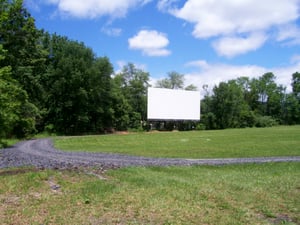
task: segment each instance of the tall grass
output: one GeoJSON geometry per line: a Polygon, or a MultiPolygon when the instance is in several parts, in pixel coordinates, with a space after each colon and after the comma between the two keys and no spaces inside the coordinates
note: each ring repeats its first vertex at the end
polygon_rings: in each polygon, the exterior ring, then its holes
{"type": "Polygon", "coordinates": [[[126,168],[110,171],[106,175],[106,180],[102,180],[94,176],[83,173],[63,171],[29,171],[20,173],[19,170],[0,170],[0,219],[2,224],[214,224],[218,225],[229,224],[300,224],[299,200],[300,176],[300,163],[268,163],[266,164],[256,164],[221,166],[168,167],[164,168],[157,167],[141,168],[126,168]],[[59,187],[56,191],[50,187],[54,184],[59,187]]]}
{"type": "Polygon", "coordinates": [[[55,146],[60,149],[68,151],[108,152],[142,156],[163,157],[188,158],[216,158],[239,157],[253,157],[276,156],[291,156],[300,155],[300,126],[277,126],[279,127],[265,128],[231,129],[226,130],[206,131],[178,132],[163,132],[135,133],[116,135],[85,136],[79,137],[63,137],[55,138],[55,146]]]}

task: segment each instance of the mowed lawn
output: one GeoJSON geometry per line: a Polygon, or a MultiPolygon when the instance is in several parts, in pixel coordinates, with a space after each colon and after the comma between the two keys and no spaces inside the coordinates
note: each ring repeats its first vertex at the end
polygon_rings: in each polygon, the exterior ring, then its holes
{"type": "Polygon", "coordinates": [[[105,180],[90,173],[94,171],[62,171],[48,170],[38,171],[27,169],[10,169],[0,170],[0,218],[1,224],[124,224],[210,224],[216,225],[249,224],[286,224],[293,225],[300,224],[300,162],[293,163],[273,163],[219,166],[167,167],[132,167],[109,171],[103,175],[105,180]]]}
{"type": "Polygon", "coordinates": [[[229,129],[224,130],[206,131],[170,132],[151,132],[107,135],[70,137],[59,137],[55,138],[55,147],[62,150],[71,151],[104,152],[117,153],[141,156],[158,157],[191,158],[213,158],[248,157],[286,156],[300,156],[300,126],[277,126],[279,127],[263,128],[229,129]]]}

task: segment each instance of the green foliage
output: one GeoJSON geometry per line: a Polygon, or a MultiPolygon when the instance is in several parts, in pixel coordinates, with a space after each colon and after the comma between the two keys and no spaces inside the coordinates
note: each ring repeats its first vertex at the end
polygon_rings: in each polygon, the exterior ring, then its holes
{"type": "Polygon", "coordinates": [[[88,79],[89,81],[88,100],[89,103],[88,112],[89,119],[92,125],[89,129],[94,132],[98,132],[102,131],[106,129],[111,129],[113,126],[113,110],[114,112],[113,102],[111,82],[112,82],[111,75],[113,72],[113,68],[108,58],[106,57],[101,57],[95,59],[93,63],[92,71],[89,75],[88,79]]]}
{"type": "Polygon", "coordinates": [[[254,112],[252,111],[246,110],[242,110],[240,113],[240,117],[238,123],[239,121],[239,127],[243,128],[247,127],[251,127],[255,126],[256,121],[256,117],[254,112]]]}
{"type": "Polygon", "coordinates": [[[171,89],[172,87],[172,85],[170,79],[166,78],[164,79],[158,80],[156,83],[156,87],[159,88],[166,88],[171,89]]]}
{"type": "Polygon", "coordinates": [[[171,89],[182,89],[184,84],[184,75],[178,73],[174,71],[170,72],[169,71],[168,76],[170,81],[171,87],[171,89]]]}
{"type": "Polygon", "coordinates": [[[300,102],[297,98],[297,96],[293,93],[286,95],[284,103],[283,102],[282,122],[289,125],[300,124],[300,102]]]}
{"type": "MultiPolygon", "coordinates": [[[[1,92],[0,101],[0,123],[1,127],[0,137],[10,136],[25,137],[33,133],[46,131],[64,134],[78,134],[111,132],[115,130],[142,129],[147,119],[147,89],[150,85],[149,83],[150,73],[137,68],[131,63],[126,64],[120,73],[113,76],[113,67],[107,57],[96,57],[93,51],[82,43],[55,34],[51,35],[36,28],[34,19],[23,5],[23,0],[0,0],[0,35],[1,55],[0,66],[1,70],[0,85],[1,92]]],[[[268,72],[257,78],[242,77],[215,85],[210,96],[207,85],[204,85],[206,94],[201,102],[201,122],[206,129],[217,129],[260,126],[270,126],[276,123],[283,124],[300,124],[300,77],[299,72],[292,73],[292,93],[286,93],[286,88],[276,84],[274,73],[268,72]]],[[[173,71],[168,73],[168,77],[157,82],[158,87],[177,89],[196,90],[194,85],[184,86],[184,75],[173,71]]],[[[175,124],[168,121],[165,128],[173,130],[175,126],[181,130],[186,130],[193,126],[192,122],[175,124]]]]}
{"type": "Polygon", "coordinates": [[[199,131],[202,130],[206,130],[206,128],[205,124],[201,123],[199,123],[197,124],[195,129],[199,131]]]}
{"type": "Polygon", "coordinates": [[[5,59],[1,63],[2,66],[10,66],[11,68],[12,77],[18,81],[23,89],[26,91],[30,98],[31,103],[32,103],[39,107],[41,101],[44,96],[43,88],[41,82],[42,76],[45,71],[45,64],[47,52],[43,50],[40,43],[41,31],[36,28],[34,19],[23,6],[23,0],[14,0],[12,1],[6,0],[1,2],[2,8],[0,22],[0,42],[3,46],[3,48],[7,50],[5,59]]]}
{"type": "MultiPolygon", "coordinates": [[[[26,92],[22,89],[17,81],[11,77],[11,67],[7,66],[0,68],[0,128],[0,139],[6,137],[17,136],[18,138],[22,138],[27,136],[35,132],[35,118],[38,114],[37,109],[28,100],[28,96],[26,92]]],[[[0,47],[0,60],[4,59],[4,51],[1,44],[0,47]]]]}
{"type": "Polygon", "coordinates": [[[197,91],[197,89],[198,89],[195,85],[191,84],[189,85],[183,89],[190,91],[197,91]]]}
{"type": "MultiPolygon", "coordinates": [[[[237,79],[226,82],[222,82],[217,86],[214,87],[212,95],[206,94],[201,102],[201,122],[205,125],[207,129],[219,129],[241,127],[251,127],[255,126],[260,127],[273,126],[277,124],[300,124],[300,101],[297,100],[297,93],[286,94],[286,89],[280,85],[275,84],[275,77],[273,73],[267,73],[256,79],[257,78],[250,79],[246,77],[241,77],[237,79]]],[[[297,73],[293,75],[294,85],[297,86],[297,73]]]]}
{"type": "Polygon", "coordinates": [[[174,71],[168,73],[168,77],[157,81],[155,86],[158,88],[177,89],[183,89],[191,91],[196,91],[197,89],[197,87],[195,85],[191,84],[185,87],[184,86],[184,75],[174,71]]]}
{"type": "Polygon", "coordinates": [[[255,126],[258,127],[270,127],[278,125],[278,122],[271,117],[269,116],[262,116],[260,115],[255,117],[255,126]]]}
{"type": "Polygon", "coordinates": [[[241,118],[241,113],[247,110],[247,105],[243,97],[243,93],[241,87],[237,84],[235,80],[232,80],[227,83],[223,82],[218,85],[220,86],[213,88],[214,96],[212,100],[212,108],[214,109],[214,113],[216,117],[216,123],[218,127],[222,129],[227,128],[231,128],[240,127],[241,125],[239,122],[241,118]]]}
{"type": "Polygon", "coordinates": [[[0,33],[1,55],[4,56],[0,62],[0,66],[6,75],[9,73],[9,76],[3,76],[3,72],[1,78],[3,83],[1,96],[2,100],[7,102],[3,114],[7,119],[4,126],[4,130],[5,135],[21,137],[25,137],[35,132],[35,124],[39,117],[39,107],[44,94],[40,78],[44,71],[45,53],[42,49],[39,43],[40,31],[35,28],[34,20],[23,6],[23,0],[13,0],[15,1],[1,0],[0,29],[0,33]],[[5,50],[5,52],[2,52],[2,45],[5,50]],[[11,97],[4,97],[9,95],[11,97]]]}
{"type": "Polygon", "coordinates": [[[113,69],[107,57],[96,58],[92,50],[86,47],[83,43],[79,43],[57,35],[50,36],[47,32],[44,36],[44,47],[50,49],[51,55],[48,63],[47,72],[45,75],[45,88],[47,95],[45,106],[47,110],[45,117],[45,123],[46,127],[53,126],[52,130],[60,133],[69,134],[79,134],[92,132],[97,133],[102,132],[106,129],[112,126],[112,115],[111,82],[111,76],[113,69]]]}
{"type": "Polygon", "coordinates": [[[125,124],[129,128],[140,128],[141,122],[146,121],[147,117],[147,89],[150,85],[149,84],[149,73],[135,67],[135,65],[129,62],[128,65],[124,66],[121,72],[115,76],[114,80],[114,91],[120,94],[118,95],[114,95],[115,101],[125,104],[121,106],[119,103],[116,112],[117,114],[121,114],[121,118],[118,119],[122,128],[125,124]]]}
{"type": "Polygon", "coordinates": [[[293,93],[297,98],[300,102],[300,73],[298,72],[294,72],[296,73],[292,74],[292,87],[293,93]]]}

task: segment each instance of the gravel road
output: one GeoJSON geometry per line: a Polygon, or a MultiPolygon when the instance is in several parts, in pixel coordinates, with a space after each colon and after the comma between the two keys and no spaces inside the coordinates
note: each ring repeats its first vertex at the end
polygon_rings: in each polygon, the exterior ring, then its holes
{"type": "Polygon", "coordinates": [[[37,140],[32,140],[21,142],[12,147],[0,150],[0,168],[18,167],[25,166],[33,166],[37,168],[64,169],[70,169],[86,167],[96,168],[104,170],[113,168],[117,168],[131,166],[167,166],[176,165],[180,166],[201,165],[221,165],[230,164],[253,163],[276,162],[285,162],[300,161],[300,156],[290,157],[278,157],[244,158],[209,159],[184,159],[160,158],[140,157],[116,154],[98,153],[76,152],[66,152],[55,149],[51,139],[35,139],[37,140]]]}

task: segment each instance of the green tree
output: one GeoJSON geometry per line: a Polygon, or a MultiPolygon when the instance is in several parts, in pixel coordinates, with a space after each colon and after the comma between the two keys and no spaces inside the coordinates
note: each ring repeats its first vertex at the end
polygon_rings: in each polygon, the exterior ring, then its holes
{"type": "Polygon", "coordinates": [[[284,108],[281,116],[284,124],[292,125],[296,124],[300,124],[300,103],[296,96],[292,93],[286,95],[284,103],[284,108]]]}
{"type": "Polygon", "coordinates": [[[203,89],[205,92],[205,94],[202,100],[201,101],[201,118],[200,122],[204,125],[204,128],[209,130],[218,128],[217,127],[216,122],[216,117],[214,113],[213,100],[213,96],[210,95],[208,89],[208,85],[203,85],[203,89]]]}
{"type": "Polygon", "coordinates": [[[114,112],[112,95],[111,91],[112,87],[111,76],[113,72],[113,68],[107,57],[96,57],[91,49],[86,47],[83,43],[69,40],[68,38],[57,35],[50,35],[46,33],[43,39],[44,48],[48,50],[50,54],[47,63],[47,69],[43,80],[47,97],[45,102],[45,106],[47,110],[45,114],[45,121],[46,129],[55,132],[67,134],[100,133],[112,129],[113,123],[113,116],[114,112]]]}
{"type": "Polygon", "coordinates": [[[157,88],[163,88],[172,89],[172,85],[170,79],[168,78],[163,78],[165,79],[158,80],[155,85],[157,88]]]}
{"type": "Polygon", "coordinates": [[[112,87],[111,91],[113,110],[113,120],[112,118],[113,123],[113,127],[117,130],[127,130],[130,125],[130,114],[132,110],[127,98],[124,96],[123,91],[123,80],[121,76],[117,75],[112,79],[111,83],[111,87],[112,87]]]}
{"type": "MultiPolygon", "coordinates": [[[[35,132],[35,118],[37,115],[37,110],[32,104],[28,102],[28,97],[26,91],[24,91],[16,80],[12,78],[11,73],[11,66],[6,66],[4,67],[0,67],[0,145],[2,145],[1,138],[15,136],[19,138],[25,137],[35,132]]],[[[4,59],[4,52],[2,45],[0,45],[0,61],[4,59]]]]}
{"type": "Polygon", "coordinates": [[[168,75],[171,85],[171,89],[183,89],[184,87],[184,75],[177,73],[179,72],[171,71],[173,72],[169,72],[168,75]]]}
{"type": "Polygon", "coordinates": [[[114,110],[113,98],[112,93],[112,81],[111,76],[113,72],[113,68],[108,58],[106,57],[95,58],[91,71],[89,72],[88,83],[88,101],[89,105],[88,110],[88,118],[90,122],[90,126],[89,130],[95,132],[101,132],[105,130],[111,130],[113,126],[114,110]]]}
{"type": "Polygon", "coordinates": [[[285,87],[276,84],[275,79],[276,78],[274,74],[270,72],[266,73],[257,79],[253,79],[251,83],[251,91],[256,98],[256,104],[255,109],[256,113],[262,116],[269,116],[274,118],[275,119],[280,120],[280,118],[282,113],[282,109],[284,98],[285,87]]]}
{"type": "Polygon", "coordinates": [[[45,65],[46,58],[48,54],[42,47],[40,40],[42,32],[35,27],[35,20],[23,6],[23,0],[1,0],[0,5],[1,10],[0,13],[0,44],[2,44],[3,48],[7,50],[5,59],[1,63],[2,66],[11,66],[12,77],[18,81],[22,87],[28,94],[31,102],[40,108],[40,104],[44,96],[43,87],[40,82],[44,73],[46,68],[45,65]]]}
{"type": "Polygon", "coordinates": [[[89,101],[89,78],[90,74],[88,72],[93,65],[94,55],[92,51],[84,46],[83,43],[79,43],[75,41],[71,41],[64,37],[53,35],[51,38],[50,43],[52,54],[45,76],[45,89],[47,94],[47,98],[45,104],[47,108],[47,112],[45,116],[45,124],[48,126],[53,126],[56,131],[66,134],[73,134],[86,132],[90,122],[88,113],[89,101]]]}
{"type": "Polygon", "coordinates": [[[198,89],[195,85],[191,84],[187,86],[183,89],[190,91],[197,91],[198,89]]]}
{"type": "Polygon", "coordinates": [[[241,87],[237,84],[236,80],[232,80],[227,82],[221,82],[218,86],[214,86],[212,100],[213,114],[215,115],[217,128],[221,128],[222,129],[227,128],[231,128],[244,126],[244,112],[248,110],[248,106],[245,101],[243,97],[243,92],[241,87]]]}
{"type": "Polygon", "coordinates": [[[299,101],[300,103],[300,73],[298,72],[294,72],[296,73],[292,74],[292,91],[293,93],[299,101]]]}
{"type": "Polygon", "coordinates": [[[157,81],[156,83],[156,87],[160,88],[175,89],[183,89],[184,85],[184,75],[178,73],[178,72],[173,71],[168,73],[168,77],[157,81]]]}
{"type": "Polygon", "coordinates": [[[157,81],[155,85],[155,87],[159,88],[176,89],[182,89],[192,91],[196,91],[197,89],[197,87],[195,85],[191,84],[185,87],[184,86],[184,79],[185,81],[184,75],[174,71],[168,73],[168,77],[157,81]]]}
{"type": "Polygon", "coordinates": [[[129,118],[129,128],[139,128],[141,125],[141,121],[145,121],[147,117],[147,88],[150,86],[149,81],[149,73],[135,67],[135,64],[129,63],[123,67],[121,73],[117,74],[115,78],[118,81],[119,87],[130,107],[129,118]]]}
{"type": "Polygon", "coordinates": [[[292,88],[292,93],[286,94],[283,103],[283,108],[282,117],[283,123],[288,124],[300,124],[300,73],[296,72],[292,74],[292,84],[291,82],[292,88]]]}

